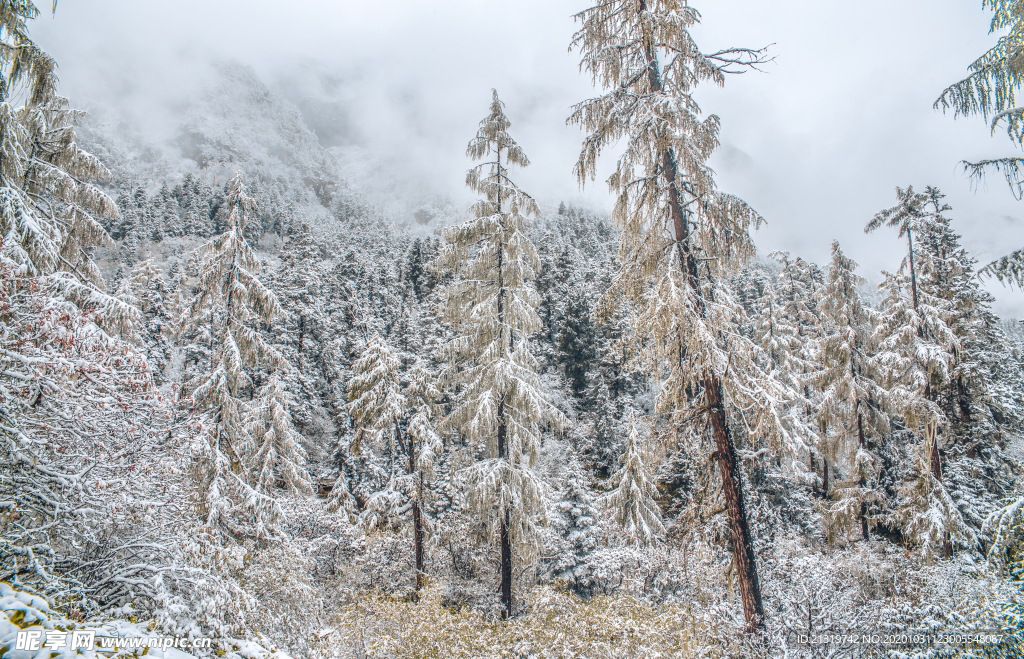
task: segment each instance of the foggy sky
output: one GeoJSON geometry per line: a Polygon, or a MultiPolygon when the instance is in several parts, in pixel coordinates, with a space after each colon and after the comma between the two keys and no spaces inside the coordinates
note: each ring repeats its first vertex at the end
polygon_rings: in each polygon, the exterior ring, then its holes
{"type": "MultiPolygon", "coordinates": [[[[345,102],[344,140],[405,166],[403,171],[420,185],[464,199],[465,146],[486,111],[493,86],[506,103],[514,134],[534,164],[514,178],[544,205],[577,200],[605,209],[612,205],[601,175],[581,193],[571,173],[582,135],[564,124],[570,105],[595,93],[567,46],[575,27],[572,17],[586,2],[551,0],[364,1],[298,0],[281,4],[258,0],[64,0],[53,18],[47,13],[31,24],[32,35],[58,61],[61,89],[76,105],[123,114],[155,134],[171,130],[188,98],[203,86],[211,59],[230,58],[252,66],[271,87],[292,99],[314,75],[329,74],[337,85],[315,92],[345,102]]],[[[981,263],[1024,246],[1024,205],[1013,198],[1001,177],[993,177],[975,191],[959,169],[959,160],[1015,154],[1006,134],[991,135],[982,118],[956,119],[931,108],[941,89],[965,75],[967,65],[995,42],[979,0],[863,0],[857,4],[806,0],[711,0],[695,3],[705,19],[694,35],[705,51],[731,46],[769,47],[774,60],[762,72],[730,77],[724,89],[706,88],[697,93],[704,112],[721,116],[723,147],[713,159],[720,187],[749,201],[769,222],[754,238],[763,254],[780,248],[825,265],[833,238],[861,265],[860,274],[877,281],[880,269],[896,269],[904,246],[889,229],[865,237],[863,227],[875,212],[895,204],[895,186],[938,186],[948,196],[955,228],[981,263]]],[[[998,313],[1024,317],[1024,296],[994,284],[998,313]]]]}

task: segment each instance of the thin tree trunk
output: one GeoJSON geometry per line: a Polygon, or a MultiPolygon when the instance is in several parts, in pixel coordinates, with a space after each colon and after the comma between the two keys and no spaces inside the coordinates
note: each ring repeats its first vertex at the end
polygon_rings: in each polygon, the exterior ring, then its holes
{"type": "MultiPolygon", "coordinates": [[[[512,614],[513,605],[512,590],[512,552],[508,514],[508,510],[499,510],[500,576],[500,594],[503,607],[503,618],[508,619],[512,614]]],[[[499,244],[497,252],[497,266],[499,339],[501,343],[503,356],[505,348],[505,315],[504,302],[505,290],[503,280],[503,244],[499,244]]],[[[506,441],[505,408],[504,395],[499,400],[497,411],[497,444],[498,458],[508,460],[506,441]]],[[[499,185],[496,198],[498,215],[501,216],[501,190],[499,185]]],[[[497,170],[500,182],[502,168],[500,163],[501,151],[500,146],[497,152],[497,170]]],[[[510,353],[514,346],[514,337],[509,327],[508,349],[510,353]]]]}
{"type": "MultiPolygon", "coordinates": [[[[937,444],[937,429],[929,432],[930,437],[929,442],[930,467],[933,477],[941,483],[942,481],[942,474],[939,450],[937,444]]],[[[943,542],[943,554],[945,558],[952,558],[952,548],[950,534],[947,530],[943,542]]]]}
{"type": "Polygon", "coordinates": [[[966,386],[960,378],[953,378],[956,403],[959,409],[959,415],[962,421],[969,423],[971,419],[970,401],[966,386]]]}
{"type": "Polygon", "coordinates": [[[735,448],[726,419],[720,381],[714,373],[706,372],[704,377],[705,397],[715,439],[724,492],[729,515],[729,520],[733,543],[733,550],[739,578],[740,591],[747,625],[749,629],[758,628],[764,615],[762,600],[754,552],[747,520],[741,484],[739,478],[735,448]]]}
{"type": "MultiPolygon", "coordinates": [[[[502,604],[504,608],[503,618],[511,617],[513,604],[512,595],[512,551],[508,520],[508,510],[501,510],[499,522],[500,558],[500,592],[502,604]]],[[[497,446],[499,459],[506,458],[506,448],[505,402],[503,398],[499,402],[497,412],[497,446]]]]}
{"type": "Polygon", "coordinates": [[[819,490],[817,478],[817,467],[814,452],[810,450],[809,457],[809,468],[813,475],[812,491],[815,495],[819,494],[819,490]]]}
{"type": "Polygon", "coordinates": [[[503,619],[508,619],[512,614],[513,601],[512,596],[512,552],[507,515],[502,517],[500,524],[500,558],[501,580],[501,598],[504,609],[502,615],[503,619]]]}
{"type": "Polygon", "coordinates": [[[823,456],[823,495],[827,498],[829,494],[829,469],[828,462],[827,458],[823,456]]]}
{"type": "MultiPolygon", "coordinates": [[[[908,241],[908,251],[912,289],[912,299],[915,312],[918,310],[919,302],[915,267],[913,257],[912,232],[908,227],[907,233],[908,241]]],[[[921,331],[919,327],[919,332],[921,331]]]]}
{"type": "Polygon", "coordinates": [[[413,504],[414,537],[415,541],[415,557],[417,574],[416,577],[416,590],[418,591],[422,588],[425,574],[423,543],[423,532],[422,515],[420,505],[422,498],[422,475],[418,475],[417,493],[418,497],[413,504]]]}
{"type": "MultiPolygon", "coordinates": [[[[759,626],[764,615],[756,564],[742,494],[734,445],[726,418],[720,377],[711,370],[704,372],[705,398],[714,434],[732,533],[742,600],[747,624],[750,629],[759,626]]],[[[685,273],[699,313],[704,318],[705,307],[698,266],[690,245],[690,234],[688,220],[677,185],[678,168],[673,149],[667,148],[662,153],[662,173],[667,186],[669,207],[681,270],[685,273]]],[[[654,94],[662,91],[663,87],[654,44],[648,38],[644,47],[650,89],[654,94]]],[[[639,11],[647,11],[645,0],[639,0],[639,11]]]]}
{"type": "Polygon", "coordinates": [[[937,433],[932,431],[930,442],[930,463],[931,471],[935,478],[940,481],[942,480],[942,474],[939,451],[937,445],[937,433]]]}
{"type": "MultiPolygon", "coordinates": [[[[867,503],[862,500],[860,513],[862,532],[863,540],[869,540],[870,536],[867,519],[867,503]]],[[[865,437],[863,428],[862,413],[858,412],[858,418],[857,416],[859,445],[861,449],[866,449],[866,444],[865,437]]],[[[867,484],[862,473],[858,481],[858,485],[863,487],[867,484]]]]}
{"type": "MultiPolygon", "coordinates": [[[[423,544],[423,530],[420,503],[422,492],[422,478],[417,479],[418,488],[417,495],[412,502],[413,530],[413,537],[415,558],[416,580],[415,588],[418,594],[423,585],[424,569],[423,544]]],[[[406,435],[404,446],[407,454],[409,474],[417,478],[417,467],[414,442],[411,436],[406,435]]],[[[401,432],[396,422],[396,433],[399,438],[401,447],[401,432]]]]}

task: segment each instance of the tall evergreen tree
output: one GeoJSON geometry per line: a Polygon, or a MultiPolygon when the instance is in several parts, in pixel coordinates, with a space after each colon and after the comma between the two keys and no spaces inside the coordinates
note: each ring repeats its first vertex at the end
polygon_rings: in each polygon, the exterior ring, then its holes
{"type": "Polygon", "coordinates": [[[472,207],[476,218],[444,231],[445,245],[436,266],[457,276],[445,291],[445,317],[457,335],[450,345],[450,382],[459,389],[454,408],[445,422],[459,430],[473,445],[482,447],[487,457],[464,472],[471,485],[467,495],[471,509],[485,522],[499,544],[500,592],[505,617],[513,613],[513,563],[530,565],[536,555],[535,518],[543,513],[542,485],[532,469],[540,446],[540,423],[552,414],[543,394],[529,337],[541,327],[536,310],[539,298],[532,284],[539,262],[535,248],[527,236],[526,216],[538,213],[536,202],[509,179],[509,166],[528,166],[529,160],[508,132],[510,124],[495,90],[488,116],[481,121],[476,137],[468,144],[467,155],[473,159],[490,158],[468,170],[467,185],[484,197],[472,207]]]}
{"type": "Polygon", "coordinates": [[[577,398],[582,399],[588,382],[588,375],[596,356],[595,344],[596,340],[591,320],[591,311],[589,301],[582,290],[574,286],[566,291],[567,297],[562,317],[562,324],[557,339],[556,356],[563,369],[570,388],[577,398]]]}
{"type": "MultiPolygon", "coordinates": [[[[1024,107],[1016,103],[1016,94],[1024,81],[1024,75],[1019,63],[1020,54],[1024,46],[1024,7],[1016,0],[982,0],[982,7],[993,11],[989,33],[1005,32],[993,47],[969,65],[969,75],[943,90],[933,107],[944,111],[953,110],[954,117],[980,115],[989,122],[993,134],[1002,121],[1010,141],[1019,147],[1024,145],[1024,107]]],[[[963,163],[965,169],[977,180],[990,170],[1002,173],[1014,194],[1019,198],[1024,197],[1024,158],[1012,156],[963,163]]]]}
{"type": "Polygon", "coordinates": [[[279,505],[252,475],[251,464],[258,451],[248,418],[252,411],[249,401],[242,397],[254,387],[250,373],[263,368],[288,368],[284,358],[260,336],[255,325],[285,315],[277,298],[259,279],[260,264],[243,234],[247,222],[254,212],[254,201],[247,193],[240,173],[228,183],[228,229],[195,250],[189,265],[198,278],[194,294],[187,307],[182,322],[184,334],[196,333],[209,323],[208,335],[212,343],[210,371],[198,374],[189,384],[193,397],[210,418],[210,424],[205,430],[207,444],[199,470],[206,520],[211,527],[222,527],[235,536],[266,537],[273,534],[282,517],[279,505]]]}
{"type": "MultiPolygon", "coordinates": [[[[430,476],[436,456],[441,452],[440,440],[432,426],[432,410],[439,396],[430,373],[423,362],[418,360],[408,374],[408,383],[402,387],[401,362],[386,342],[378,335],[374,335],[365,353],[353,366],[354,376],[351,382],[351,414],[357,429],[356,450],[368,439],[386,438],[388,452],[392,462],[387,487],[370,497],[363,517],[367,526],[372,528],[411,511],[412,519],[417,591],[421,588],[425,574],[424,545],[425,523],[423,517],[424,480],[430,476]],[[403,475],[395,476],[394,461],[405,461],[403,475]]],[[[335,487],[347,488],[343,473],[335,487]]]]}
{"type": "Polygon", "coordinates": [[[812,390],[807,379],[808,374],[815,370],[813,348],[822,331],[822,323],[817,310],[817,293],[823,285],[823,274],[817,266],[798,257],[794,259],[787,252],[775,252],[769,256],[782,265],[775,284],[777,299],[770,306],[776,315],[771,325],[780,354],[779,359],[786,365],[777,375],[791,384],[797,395],[791,414],[794,424],[802,428],[801,433],[808,438],[808,452],[810,483],[813,491],[819,492],[819,485],[827,481],[826,458],[822,453],[823,443],[815,430],[814,409],[817,402],[817,392],[812,390]],[[822,470],[819,482],[819,465],[822,470]]]}
{"type": "Polygon", "coordinates": [[[0,235],[4,255],[33,275],[46,275],[41,282],[53,293],[85,311],[95,312],[94,318],[103,328],[129,333],[142,317],[136,306],[106,293],[102,276],[91,256],[92,247],[113,244],[102,223],[120,217],[114,200],[89,181],[108,181],[112,176],[97,158],[81,149],[75,141],[75,128],[85,113],[72,109],[67,99],[57,95],[56,63],[28,36],[27,21],[40,13],[32,1],[23,0],[0,5],[0,235]]]}
{"type": "MultiPolygon", "coordinates": [[[[954,117],[980,115],[989,123],[993,135],[1002,122],[1011,143],[1020,148],[1024,148],[1024,107],[1017,102],[1017,93],[1024,82],[1024,72],[1020,65],[1020,58],[1024,45],[1024,6],[1016,0],[982,0],[982,7],[993,11],[989,33],[1004,32],[995,45],[968,66],[968,76],[946,88],[932,106],[936,109],[953,110],[954,117]]],[[[974,181],[979,181],[992,169],[1002,174],[1015,197],[1024,200],[1024,156],[1011,156],[961,162],[974,181]]],[[[1019,249],[988,264],[979,273],[985,276],[993,276],[1004,283],[1014,283],[1024,288],[1024,249],[1019,249]]]]}
{"type": "Polygon", "coordinates": [[[635,539],[642,544],[649,544],[657,534],[665,531],[661,519],[661,513],[655,500],[657,491],[649,467],[649,453],[646,449],[635,415],[631,415],[629,422],[629,433],[623,458],[622,468],[612,476],[611,483],[614,488],[607,498],[608,505],[614,512],[617,521],[635,539]]]}
{"type": "Polygon", "coordinates": [[[899,203],[895,207],[881,211],[865,226],[864,233],[869,233],[883,226],[899,228],[899,238],[906,236],[908,243],[907,257],[904,261],[904,266],[908,269],[910,278],[913,305],[915,312],[919,304],[917,277],[914,261],[913,233],[919,230],[925,214],[924,206],[928,199],[928,194],[914,193],[912,185],[904,189],[896,188],[899,203]]]}
{"type": "Polygon", "coordinates": [[[856,264],[842,253],[838,242],[832,242],[832,259],[817,305],[826,326],[815,346],[819,370],[808,375],[808,380],[821,394],[817,415],[823,444],[820,451],[824,459],[825,495],[832,500],[822,505],[827,535],[830,539],[845,538],[851,528],[858,527],[864,540],[869,539],[869,506],[879,500],[877,488],[877,458],[869,449],[869,440],[886,435],[889,431],[889,417],[881,406],[886,392],[875,380],[871,357],[874,353],[872,312],[859,295],[858,288],[863,280],[854,273],[856,264]],[[828,476],[830,465],[834,468],[837,484],[833,489],[828,476]]]}
{"type": "MultiPolygon", "coordinates": [[[[691,37],[689,29],[700,21],[698,12],[683,0],[618,0],[603,2],[575,15],[582,26],[571,42],[581,53],[581,66],[607,93],[574,106],[569,121],[588,131],[574,172],[581,184],[595,176],[597,158],[605,147],[625,136],[627,144],[608,183],[617,196],[615,215],[622,230],[619,259],[622,266],[616,288],[635,300],[638,310],[637,329],[655,350],[655,359],[673,370],[662,392],[662,405],[678,412],[693,406],[706,411],[716,443],[747,623],[752,627],[760,624],[763,610],[752,541],[741,489],[741,478],[726,410],[729,402],[723,383],[732,350],[721,339],[735,312],[721,283],[721,274],[754,254],[749,233],[762,219],[741,200],[717,191],[707,159],[718,145],[719,118],[713,115],[703,119],[692,92],[702,81],[723,84],[726,75],[754,66],[763,59],[761,51],[737,48],[705,55],[691,37]]],[[[773,416],[774,408],[762,400],[762,408],[773,416]]],[[[748,346],[738,353],[751,354],[748,346]]]]}
{"type": "MultiPolygon", "coordinates": [[[[952,311],[947,301],[922,289],[919,284],[920,248],[914,248],[913,237],[915,233],[920,237],[942,219],[941,214],[951,207],[940,202],[942,194],[930,186],[922,193],[915,193],[909,185],[905,191],[897,187],[898,205],[877,214],[865,228],[868,233],[883,225],[899,228],[899,237],[907,236],[908,250],[900,269],[901,276],[887,274],[880,290],[883,294],[882,311],[875,334],[878,341],[878,353],[874,358],[876,369],[888,393],[890,411],[900,418],[905,426],[925,438],[929,476],[937,483],[925,487],[929,492],[941,486],[942,471],[938,446],[938,428],[945,423],[945,417],[935,401],[940,390],[947,386],[959,343],[946,323],[952,318],[952,311]],[[903,295],[904,281],[909,284],[910,301],[903,295]]],[[[944,514],[922,515],[923,519],[940,519],[944,514]]],[[[951,555],[950,543],[945,541],[945,554],[951,555]]]]}
{"type": "Polygon", "coordinates": [[[308,474],[305,470],[306,453],[300,445],[301,436],[294,428],[290,410],[292,398],[279,375],[274,373],[256,395],[252,406],[249,431],[255,440],[255,454],[250,458],[248,467],[251,472],[251,479],[255,486],[265,492],[278,485],[296,491],[311,494],[313,490],[308,474]]]}
{"type": "Polygon", "coordinates": [[[601,529],[598,522],[600,513],[595,505],[594,497],[588,488],[583,471],[579,464],[574,461],[569,464],[565,490],[560,499],[552,504],[553,514],[549,515],[550,526],[556,533],[558,539],[550,560],[550,572],[554,577],[562,579],[577,593],[584,596],[592,594],[594,566],[590,564],[591,556],[600,547],[601,529]]]}

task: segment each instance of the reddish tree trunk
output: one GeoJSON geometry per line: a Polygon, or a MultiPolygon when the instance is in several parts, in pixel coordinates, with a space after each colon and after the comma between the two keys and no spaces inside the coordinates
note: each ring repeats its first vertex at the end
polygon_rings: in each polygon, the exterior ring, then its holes
{"type": "Polygon", "coordinates": [[[705,398],[716,443],[717,454],[729,516],[730,527],[743,607],[748,628],[752,629],[760,625],[764,613],[752,542],[746,515],[734,444],[726,420],[721,383],[715,374],[708,372],[704,376],[705,398]]]}
{"type": "MultiPolygon", "coordinates": [[[[721,382],[715,373],[708,371],[704,373],[706,405],[711,418],[732,533],[742,601],[747,624],[751,629],[759,625],[764,615],[755,560],[743,501],[735,450],[726,418],[721,382]]],[[[667,187],[668,202],[681,270],[686,275],[699,315],[705,316],[705,301],[696,259],[691,246],[688,219],[677,183],[678,170],[674,152],[670,147],[661,152],[662,175],[667,187]]],[[[653,40],[647,39],[644,48],[649,85],[652,93],[662,92],[663,86],[653,40]]],[[[647,11],[646,0],[638,0],[639,12],[647,11]]]]}

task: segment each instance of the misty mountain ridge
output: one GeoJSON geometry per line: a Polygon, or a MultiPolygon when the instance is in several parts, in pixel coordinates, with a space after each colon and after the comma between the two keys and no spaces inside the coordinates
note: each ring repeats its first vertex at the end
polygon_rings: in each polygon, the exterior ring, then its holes
{"type": "Polygon", "coordinates": [[[314,215],[329,213],[335,194],[355,194],[381,208],[395,225],[420,235],[463,217],[464,209],[456,208],[452,200],[401,178],[403,171],[357,143],[357,136],[346,136],[328,126],[335,116],[343,115],[338,102],[316,97],[315,87],[298,97],[298,105],[271,90],[250,67],[234,62],[221,62],[210,65],[212,75],[194,97],[182,102],[177,126],[169,131],[174,137],[154,143],[127,116],[118,120],[102,108],[84,120],[80,130],[82,145],[105,161],[114,174],[113,187],[130,187],[142,182],[150,193],[165,184],[175,186],[187,173],[209,185],[219,186],[239,171],[252,178],[277,181],[288,193],[288,204],[314,215]],[[319,135],[307,125],[307,120],[328,136],[330,148],[323,147],[319,135]]]}

